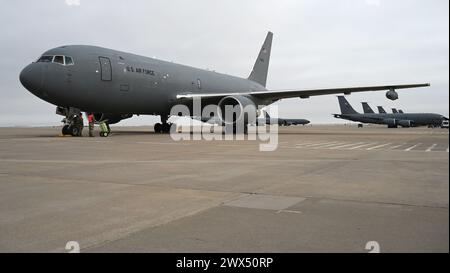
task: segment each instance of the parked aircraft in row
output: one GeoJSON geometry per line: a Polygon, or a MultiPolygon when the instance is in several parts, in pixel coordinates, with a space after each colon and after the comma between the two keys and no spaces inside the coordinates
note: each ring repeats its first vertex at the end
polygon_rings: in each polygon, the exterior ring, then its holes
{"type": "Polygon", "coordinates": [[[357,112],[350,104],[344,96],[338,96],[339,106],[340,104],[341,114],[333,114],[335,118],[338,118],[361,123],[378,124],[384,124],[388,126],[388,128],[407,127],[429,126],[432,127],[442,127],[446,120],[448,123],[448,118],[439,114],[427,113],[399,113],[399,112],[390,114],[380,110],[380,113],[375,113],[372,111],[367,103],[363,103],[364,114],[362,114],[357,112]]]}

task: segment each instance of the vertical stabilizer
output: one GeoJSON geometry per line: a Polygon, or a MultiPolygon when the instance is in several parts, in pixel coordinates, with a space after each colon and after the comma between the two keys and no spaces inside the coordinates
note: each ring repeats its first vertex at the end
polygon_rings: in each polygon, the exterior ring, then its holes
{"type": "Polygon", "coordinates": [[[396,108],[392,108],[392,113],[397,114],[398,112],[396,108]]]}
{"type": "Polygon", "coordinates": [[[381,114],[386,114],[387,113],[382,106],[378,106],[377,109],[378,107],[378,112],[381,114]]]}
{"type": "Polygon", "coordinates": [[[372,108],[371,108],[367,102],[362,102],[363,110],[365,114],[373,114],[374,112],[372,108]]]}
{"type": "Polygon", "coordinates": [[[354,109],[346,99],[344,96],[338,96],[339,103],[341,111],[341,114],[358,114],[358,112],[354,110],[354,109]]]}
{"type": "Polygon", "coordinates": [[[270,59],[271,49],[272,44],[273,34],[272,32],[268,32],[268,33],[265,40],[263,45],[260,51],[257,59],[255,63],[252,71],[248,79],[258,83],[265,87],[267,79],[269,63],[270,59]]]}

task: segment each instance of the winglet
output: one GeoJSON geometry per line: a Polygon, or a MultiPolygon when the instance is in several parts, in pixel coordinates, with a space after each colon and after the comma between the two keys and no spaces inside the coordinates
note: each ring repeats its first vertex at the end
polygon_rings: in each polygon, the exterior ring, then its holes
{"type": "Polygon", "coordinates": [[[267,79],[269,63],[270,59],[271,50],[273,35],[273,33],[269,31],[264,42],[257,59],[255,63],[252,71],[248,79],[258,83],[265,87],[267,79]]]}

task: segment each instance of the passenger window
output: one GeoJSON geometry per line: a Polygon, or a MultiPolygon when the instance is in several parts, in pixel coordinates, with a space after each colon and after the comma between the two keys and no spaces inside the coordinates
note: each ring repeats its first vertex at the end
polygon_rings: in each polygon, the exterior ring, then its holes
{"type": "Polygon", "coordinates": [[[55,56],[54,60],[52,61],[55,63],[63,64],[64,66],[64,57],[62,56],[55,56]]]}
{"type": "Polygon", "coordinates": [[[53,58],[53,56],[44,55],[46,56],[41,56],[38,60],[37,62],[44,62],[49,63],[47,62],[52,62],[53,58]]]}
{"type": "Polygon", "coordinates": [[[72,57],[65,56],[65,64],[68,65],[73,65],[74,64],[73,61],[72,57]]]}

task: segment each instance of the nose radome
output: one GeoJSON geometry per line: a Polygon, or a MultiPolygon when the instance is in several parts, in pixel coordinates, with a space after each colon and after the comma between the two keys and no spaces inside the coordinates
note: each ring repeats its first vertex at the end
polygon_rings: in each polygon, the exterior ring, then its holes
{"type": "Polygon", "coordinates": [[[41,88],[42,82],[42,78],[41,69],[39,65],[33,64],[29,64],[31,65],[26,66],[21,72],[19,77],[20,81],[25,88],[31,92],[35,93],[36,92],[41,88]]]}

